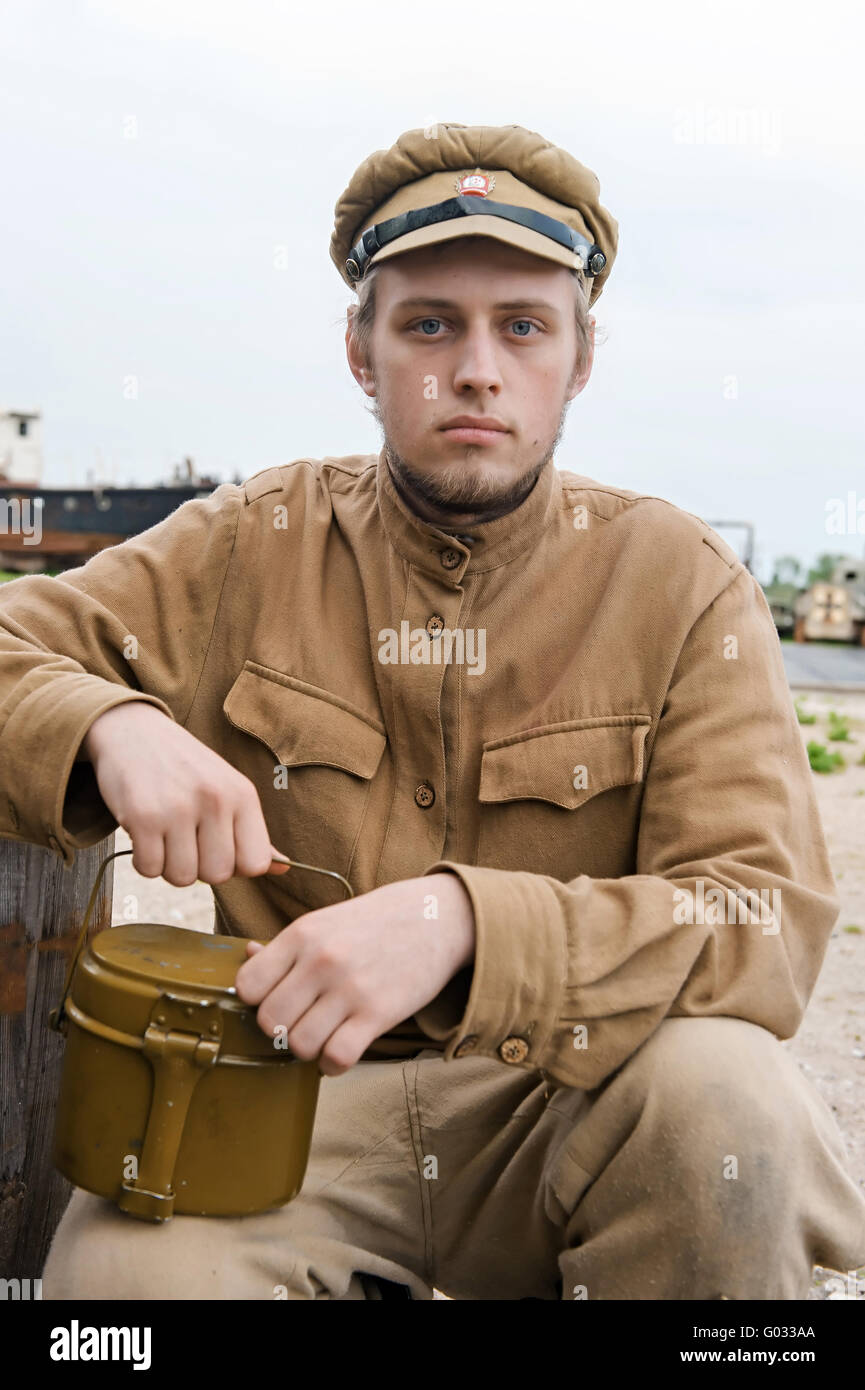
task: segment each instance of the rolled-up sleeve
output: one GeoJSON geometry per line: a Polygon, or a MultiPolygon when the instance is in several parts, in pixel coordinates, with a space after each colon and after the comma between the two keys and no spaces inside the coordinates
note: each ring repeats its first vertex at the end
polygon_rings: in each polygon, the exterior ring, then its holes
{"type": "Polygon", "coordinates": [[[188,500],[162,522],[122,544],[105,549],[82,566],[55,577],[37,575],[19,578],[0,586],[0,835],[55,849],[71,865],[76,849],[97,843],[117,826],[103,801],[90,763],[76,760],[83,739],[97,716],[125,701],[143,700],[180,723],[186,718],[206,656],[225,575],[235,539],[244,490],[233,484],[223,484],[206,498],[188,500]]]}
{"type": "Polygon", "coordinates": [[[757,581],[742,567],[692,626],[675,662],[648,762],[637,835],[634,874],[612,878],[580,876],[566,883],[545,875],[440,860],[425,871],[457,873],[471,898],[477,928],[474,967],[415,1016],[424,1033],[445,1043],[445,1058],[484,1054],[543,1071],[559,1083],[591,1090],[628,1059],[667,1015],[727,1015],[758,1023],[784,1039],[796,1031],[815,983],[839,907],[809,768],[771,615],[757,581]]]}

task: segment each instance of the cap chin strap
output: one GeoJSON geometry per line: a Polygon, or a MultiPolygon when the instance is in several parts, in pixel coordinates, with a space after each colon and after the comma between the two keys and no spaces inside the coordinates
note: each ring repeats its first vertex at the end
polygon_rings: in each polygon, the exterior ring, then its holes
{"type": "Polygon", "coordinates": [[[518,224],[543,235],[573,251],[579,260],[574,269],[580,269],[593,278],[601,272],[606,264],[606,257],[600,247],[589,241],[563,222],[531,209],[464,194],[425,208],[412,210],[381,222],[366,230],[353,248],[345,263],[346,272],[354,280],[361,279],[370,260],[375,253],[398,238],[416,230],[460,217],[483,215],[499,217],[518,224]]]}

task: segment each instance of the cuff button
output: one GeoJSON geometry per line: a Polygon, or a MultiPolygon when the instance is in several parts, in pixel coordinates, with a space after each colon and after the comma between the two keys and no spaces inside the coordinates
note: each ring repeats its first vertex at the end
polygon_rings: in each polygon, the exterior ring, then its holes
{"type": "Polygon", "coordinates": [[[461,1057],[473,1051],[477,1045],[478,1039],[478,1035],[466,1035],[457,1045],[454,1049],[453,1057],[461,1057]]]}
{"type": "Polygon", "coordinates": [[[524,1061],[529,1051],[529,1043],[521,1037],[512,1036],[504,1040],[498,1048],[499,1055],[503,1061],[513,1064],[524,1061]]]}

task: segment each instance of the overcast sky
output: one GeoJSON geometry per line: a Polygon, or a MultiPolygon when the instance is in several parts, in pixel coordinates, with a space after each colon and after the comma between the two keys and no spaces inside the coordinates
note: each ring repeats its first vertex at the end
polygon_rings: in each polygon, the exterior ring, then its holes
{"type": "Polygon", "coordinates": [[[380,436],[345,362],[342,318],[352,298],[327,254],[335,203],[360,161],[407,130],[440,120],[527,126],[566,148],[599,175],[602,201],[621,225],[618,259],[594,311],[604,335],[590,383],[572,407],[556,464],[611,484],[657,494],[708,519],[748,519],[756,528],[758,574],[789,550],[808,563],[821,551],[865,552],[863,108],[859,4],[715,3],[453,3],[297,4],[208,0],[0,0],[0,112],[4,193],[0,218],[0,405],[44,412],[46,484],[84,483],[89,468],[118,483],[158,481],[186,454],[221,479],[305,456],[377,452],[380,436]],[[852,491],[862,508],[861,534],[826,534],[827,503],[852,491]],[[286,269],[274,248],[292,248],[286,269]]]}

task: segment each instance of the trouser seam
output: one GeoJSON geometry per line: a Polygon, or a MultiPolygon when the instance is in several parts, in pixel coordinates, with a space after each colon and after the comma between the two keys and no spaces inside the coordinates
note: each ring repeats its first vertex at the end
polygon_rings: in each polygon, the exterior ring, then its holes
{"type": "Polygon", "coordinates": [[[430,1287],[435,1287],[434,1252],[432,1233],[432,1221],[431,1196],[428,1183],[422,1174],[423,1150],[417,1090],[417,1079],[419,1064],[416,1060],[403,1065],[403,1078],[413,1151],[415,1156],[416,1170],[423,1221],[424,1243],[424,1263],[426,1279],[430,1287]]]}

